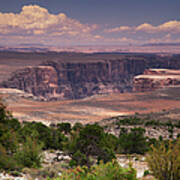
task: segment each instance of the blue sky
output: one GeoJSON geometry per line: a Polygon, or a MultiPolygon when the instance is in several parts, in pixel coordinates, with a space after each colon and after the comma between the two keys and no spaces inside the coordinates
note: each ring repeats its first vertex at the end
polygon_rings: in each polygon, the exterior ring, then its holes
{"type": "Polygon", "coordinates": [[[0,0],[0,44],[16,44],[17,42],[34,43],[38,42],[46,44],[65,45],[91,44],[93,45],[100,44],[136,44],[166,42],[180,42],[180,0],[50,0],[0,0]]]}

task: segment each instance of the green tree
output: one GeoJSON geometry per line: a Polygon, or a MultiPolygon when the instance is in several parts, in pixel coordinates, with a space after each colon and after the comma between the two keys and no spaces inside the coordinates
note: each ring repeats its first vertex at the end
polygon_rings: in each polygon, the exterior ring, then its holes
{"type": "Polygon", "coordinates": [[[33,122],[29,122],[31,123],[25,123],[23,127],[19,130],[20,140],[24,142],[27,136],[38,139],[39,143],[43,143],[44,145],[43,149],[62,149],[62,145],[61,143],[64,139],[65,141],[65,136],[59,130],[55,128],[51,128],[41,123],[33,122]]]}
{"type": "Polygon", "coordinates": [[[5,105],[1,102],[0,103],[0,144],[2,147],[6,149],[7,153],[11,154],[16,151],[16,148],[18,145],[17,130],[21,128],[21,126],[18,120],[14,118],[11,114],[7,109],[5,105]]]}
{"type": "Polygon", "coordinates": [[[147,140],[145,136],[144,137],[145,132],[145,129],[141,128],[132,128],[129,133],[126,129],[123,128],[120,133],[119,138],[119,149],[120,153],[128,153],[133,154],[131,153],[143,154],[147,151],[148,147],[147,146],[147,140]]]}
{"type": "Polygon", "coordinates": [[[80,131],[83,127],[83,124],[82,124],[78,122],[76,122],[73,127],[72,130],[76,131],[80,131]]]}
{"type": "Polygon", "coordinates": [[[9,154],[11,154],[15,152],[16,152],[17,146],[18,148],[18,143],[17,136],[16,132],[12,130],[10,130],[4,133],[0,136],[0,143],[6,150],[9,154]]]}
{"type": "Polygon", "coordinates": [[[13,154],[9,154],[4,147],[0,144],[0,170],[8,170],[6,171],[13,170],[20,170],[22,167],[16,160],[12,155],[13,154]]]}
{"type": "Polygon", "coordinates": [[[63,150],[63,143],[64,145],[67,140],[67,137],[59,131],[55,129],[51,129],[51,133],[48,143],[48,148],[58,150],[56,149],[63,150]]]}
{"type": "Polygon", "coordinates": [[[40,167],[41,164],[42,154],[41,155],[43,145],[38,143],[38,141],[37,140],[30,137],[27,137],[25,142],[21,145],[14,156],[15,156],[16,161],[24,167],[33,167],[35,168],[40,167]]]}
{"type": "Polygon", "coordinates": [[[69,123],[60,123],[58,124],[57,125],[57,130],[61,131],[59,132],[64,132],[65,134],[70,133],[71,129],[71,124],[69,123]]]}
{"type": "MultiPolygon", "coordinates": [[[[66,147],[66,149],[72,156],[73,157],[76,152],[79,151],[80,151],[81,155],[81,157],[86,157],[86,161],[80,161],[75,158],[74,159],[77,163],[78,164],[79,162],[83,162],[87,165],[90,166],[91,164],[89,160],[89,159],[91,156],[98,157],[98,160],[102,160],[105,162],[112,160],[114,157],[115,159],[114,148],[114,138],[110,136],[109,136],[105,133],[103,128],[97,124],[89,124],[87,125],[79,130],[80,131],[72,131],[71,136],[70,136],[68,141],[64,147],[66,147]],[[110,140],[109,142],[107,141],[110,140]]],[[[82,163],[79,164],[82,165],[82,163]]]]}

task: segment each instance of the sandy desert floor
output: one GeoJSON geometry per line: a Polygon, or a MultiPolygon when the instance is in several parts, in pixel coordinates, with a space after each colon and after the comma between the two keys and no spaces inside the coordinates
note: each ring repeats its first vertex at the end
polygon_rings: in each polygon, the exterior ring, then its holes
{"type": "Polygon", "coordinates": [[[128,115],[132,115],[136,113],[145,114],[143,113],[160,112],[171,111],[171,113],[166,113],[166,116],[173,119],[180,119],[180,101],[179,88],[175,88],[171,89],[167,89],[159,91],[144,93],[126,93],[120,94],[102,95],[98,95],[91,97],[83,99],[77,100],[67,100],[47,102],[33,100],[33,98],[23,97],[14,91],[10,93],[2,92],[0,89],[0,96],[3,100],[13,115],[21,121],[42,121],[48,124],[52,123],[65,122],[69,122],[73,123],[77,122],[86,123],[101,121],[102,119],[109,118],[115,116],[128,115]]]}

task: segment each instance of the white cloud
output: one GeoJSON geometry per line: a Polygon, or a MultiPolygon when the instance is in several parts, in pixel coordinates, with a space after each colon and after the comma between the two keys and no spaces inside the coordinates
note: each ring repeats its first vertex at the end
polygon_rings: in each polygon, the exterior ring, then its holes
{"type": "Polygon", "coordinates": [[[136,31],[142,31],[146,32],[151,33],[154,31],[155,31],[156,28],[150,24],[146,23],[143,23],[145,24],[142,24],[136,27],[135,30],[136,31]]]}
{"type": "Polygon", "coordinates": [[[146,41],[151,40],[153,41],[162,39],[162,35],[170,41],[175,39],[175,36],[178,36],[180,32],[180,21],[169,21],[162,24],[156,26],[146,23],[141,24],[137,26],[121,26],[107,29],[103,29],[103,25],[99,26],[95,24],[91,25],[82,23],[75,19],[69,17],[63,13],[55,14],[49,13],[47,9],[36,5],[30,5],[22,7],[21,13],[0,13],[0,44],[33,43],[39,43],[56,45],[63,44],[69,45],[76,44],[102,44],[100,43],[109,44],[117,43],[124,44],[135,43],[135,44],[146,41]],[[117,32],[123,32],[123,36],[118,36],[117,32]],[[137,36],[136,32],[145,32],[137,36]],[[159,39],[155,38],[158,37],[159,39]]]}
{"type": "Polygon", "coordinates": [[[141,32],[152,33],[150,34],[155,33],[160,33],[164,32],[169,33],[180,33],[180,21],[174,20],[173,21],[169,21],[164,23],[157,26],[154,26],[150,24],[146,23],[140,24],[142,25],[134,26],[122,26],[115,28],[105,30],[105,32],[110,32],[108,33],[117,32],[127,31],[132,32],[139,32],[139,31],[141,32]]]}
{"type": "Polygon", "coordinates": [[[125,26],[121,26],[119,27],[105,30],[105,32],[111,32],[109,33],[113,32],[126,31],[132,30],[131,29],[131,27],[125,26]]]}
{"type": "Polygon", "coordinates": [[[0,34],[9,35],[18,35],[21,33],[23,35],[46,35],[50,36],[51,34],[55,35],[56,34],[60,36],[63,35],[74,36],[87,34],[96,29],[97,25],[93,25],[83,24],[76,20],[68,17],[63,13],[61,13],[56,15],[54,14],[50,14],[47,9],[44,8],[36,5],[29,5],[23,7],[21,12],[19,14],[11,13],[0,13],[0,34]]]}

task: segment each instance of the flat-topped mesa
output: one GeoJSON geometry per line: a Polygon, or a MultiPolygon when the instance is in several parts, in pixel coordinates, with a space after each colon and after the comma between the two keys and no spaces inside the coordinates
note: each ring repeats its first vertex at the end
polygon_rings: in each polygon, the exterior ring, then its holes
{"type": "Polygon", "coordinates": [[[180,70],[166,69],[146,69],[143,74],[146,75],[180,75],[180,70]]]}
{"type": "Polygon", "coordinates": [[[151,91],[167,87],[180,85],[180,70],[164,69],[146,69],[142,75],[135,76],[133,80],[133,91],[140,91],[138,92],[151,91]]]}

